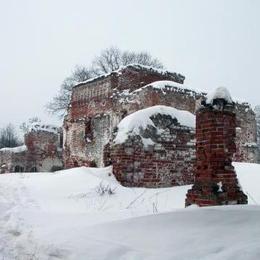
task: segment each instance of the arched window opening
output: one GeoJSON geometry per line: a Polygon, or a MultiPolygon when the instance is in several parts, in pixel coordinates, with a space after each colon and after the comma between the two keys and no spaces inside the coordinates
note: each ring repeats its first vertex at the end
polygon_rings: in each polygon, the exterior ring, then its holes
{"type": "Polygon", "coordinates": [[[16,164],[14,172],[24,172],[24,167],[17,165],[16,164]]]}
{"type": "Polygon", "coordinates": [[[37,172],[37,168],[36,167],[32,167],[31,170],[31,172],[37,172]]]}

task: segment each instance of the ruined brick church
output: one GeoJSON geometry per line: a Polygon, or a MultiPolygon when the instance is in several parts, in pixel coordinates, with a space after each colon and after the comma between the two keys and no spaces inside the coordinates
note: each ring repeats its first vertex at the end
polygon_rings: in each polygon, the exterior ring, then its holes
{"type": "MultiPolygon", "coordinates": [[[[129,65],[118,70],[102,76],[88,80],[77,85],[73,88],[71,100],[63,127],[64,131],[63,160],[65,168],[84,166],[102,166],[113,165],[113,172],[118,180],[126,186],[162,187],[194,183],[193,169],[195,158],[195,112],[205,98],[207,94],[190,89],[183,84],[185,79],[183,75],[139,65],[129,65]]],[[[234,156],[234,161],[259,162],[259,149],[257,142],[256,116],[249,104],[236,102],[234,110],[236,115],[236,152],[234,156]]]]}
{"type": "MultiPolygon", "coordinates": [[[[116,71],[85,81],[74,86],[69,107],[63,125],[63,131],[58,128],[46,125],[35,125],[25,136],[24,145],[20,147],[0,149],[0,166],[1,173],[16,172],[34,172],[38,171],[47,172],[65,168],[85,166],[100,167],[112,165],[115,177],[125,186],[153,187],[163,187],[188,184],[194,183],[194,173],[196,144],[195,127],[195,115],[206,97],[206,93],[193,90],[183,84],[185,79],[183,75],[134,64],[123,67],[116,71]]],[[[233,157],[234,161],[260,163],[260,109],[258,108],[255,114],[248,103],[236,102],[234,106],[236,133],[235,144],[236,148],[233,157]]]]}

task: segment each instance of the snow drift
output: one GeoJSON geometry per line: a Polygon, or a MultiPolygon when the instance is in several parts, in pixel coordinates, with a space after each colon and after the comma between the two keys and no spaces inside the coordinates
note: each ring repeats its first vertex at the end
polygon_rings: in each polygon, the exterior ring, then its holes
{"type": "Polygon", "coordinates": [[[0,176],[0,256],[6,260],[17,259],[21,260],[34,259],[68,259],[72,260],[99,259],[120,259],[124,260],[157,259],[260,259],[260,227],[259,223],[260,209],[260,194],[258,186],[260,179],[260,164],[234,163],[242,188],[249,197],[249,205],[243,206],[229,206],[200,208],[192,207],[184,209],[184,202],[186,191],[190,186],[157,189],[131,188],[122,187],[111,174],[111,168],[96,169],[92,168],[78,168],[52,173],[34,173],[6,174],[0,176]],[[110,187],[115,191],[113,195],[97,193],[100,186],[110,187]]]}

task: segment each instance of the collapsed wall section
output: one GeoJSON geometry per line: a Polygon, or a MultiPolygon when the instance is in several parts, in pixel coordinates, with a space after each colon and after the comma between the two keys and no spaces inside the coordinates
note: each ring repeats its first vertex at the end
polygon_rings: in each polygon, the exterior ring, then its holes
{"type": "Polygon", "coordinates": [[[166,106],[156,106],[138,111],[126,117],[119,123],[117,132],[116,132],[112,141],[107,144],[104,150],[104,159],[105,165],[113,164],[113,173],[120,183],[126,186],[145,187],[165,187],[189,184],[193,183],[193,169],[195,144],[194,135],[194,130],[195,120],[193,115],[186,111],[182,111],[166,106]]]}
{"type": "Polygon", "coordinates": [[[126,104],[122,101],[128,93],[140,88],[157,80],[175,80],[182,84],[184,77],[180,74],[161,71],[146,67],[137,65],[130,65],[118,71],[93,79],[87,81],[78,85],[73,88],[71,101],[67,116],[64,121],[64,147],[63,156],[66,169],[73,166],[90,165],[104,166],[102,157],[104,146],[112,136],[112,132],[117,125],[126,115],[139,110],[142,106],[147,107],[151,104],[145,101],[138,104],[133,102],[126,104]],[[86,138],[90,136],[93,138],[86,138]]]}
{"type": "Polygon", "coordinates": [[[24,137],[24,141],[25,145],[18,147],[10,148],[6,148],[0,149],[0,165],[1,173],[18,172],[49,172],[62,169],[63,168],[62,155],[62,135],[59,128],[54,127],[47,125],[42,125],[36,124],[31,127],[28,133],[24,137]]]}
{"type": "Polygon", "coordinates": [[[63,157],[64,163],[67,168],[83,166],[94,167],[99,166],[103,166],[103,151],[104,147],[112,136],[112,132],[115,126],[120,122],[121,116],[116,114],[102,114],[96,116],[92,118],[86,118],[83,120],[77,120],[72,122],[66,121],[64,129],[64,133],[65,139],[64,138],[63,157]]]}
{"type": "Polygon", "coordinates": [[[258,155],[257,136],[257,128],[256,115],[248,103],[240,103],[236,102],[234,109],[234,113],[236,114],[236,146],[237,148],[233,158],[235,161],[242,162],[259,163],[258,155]]]}
{"type": "Polygon", "coordinates": [[[6,173],[18,171],[24,171],[26,168],[26,161],[27,147],[24,145],[21,146],[12,148],[4,148],[0,149],[0,173],[6,173]]]}
{"type": "Polygon", "coordinates": [[[257,131],[257,140],[258,156],[258,163],[260,163],[260,106],[258,106],[260,105],[256,106],[254,111],[256,115],[257,131]]]}
{"type": "Polygon", "coordinates": [[[26,171],[51,172],[57,170],[63,169],[62,156],[62,136],[59,129],[56,131],[49,131],[43,128],[35,131],[31,131],[25,135],[25,144],[27,148],[26,159],[26,171]]]}

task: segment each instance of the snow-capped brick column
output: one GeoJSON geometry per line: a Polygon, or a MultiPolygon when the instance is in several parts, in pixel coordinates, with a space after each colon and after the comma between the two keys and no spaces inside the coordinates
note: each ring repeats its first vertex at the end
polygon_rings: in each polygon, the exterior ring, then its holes
{"type": "Polygon", "coordinates": [[[208,95],[207,100],[203,103],[196,113],[196,154],[195,177],[195,183],[186,195],[186,206],[193,204],[200,206],[229,205],[230,204],[247,204],[247,197],[242,191],[239,185],[235,171],[232,165],[232,157],[236,150],[235,140],[236,130],[236,117],[234,111],[234,104],[228,91],[224,88],[218,88],[212,95],[208,95]]]}

